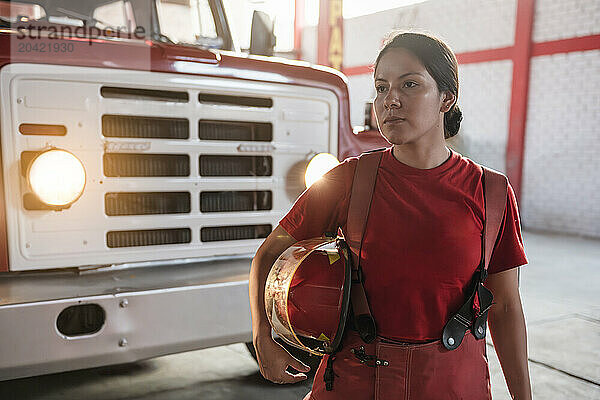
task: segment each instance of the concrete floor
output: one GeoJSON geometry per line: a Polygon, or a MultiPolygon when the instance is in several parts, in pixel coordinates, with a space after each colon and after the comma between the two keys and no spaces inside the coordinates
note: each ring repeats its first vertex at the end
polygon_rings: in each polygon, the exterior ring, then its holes
{"type": "MultiPolygon", "coordinates": [[[[525,249],[530,263],[521,270],[521,292],[527,321],[531,379],[535,399],[600,399],[600,302],[597,298],[600,286],[600,241],[569,236],[524,232],[525,249]]],[[[310,382],[283,386],[268,383],[263,380],[254,361],[242,343],[162,357],[130,365],[99,368],[0,382],[0,399],[42,399],[129,400],[244,399],[301,399],[309,390],[310,382]]],[[[510,399],[498,360],[488,339],[488,352],[494,400],[510,399]]]]}

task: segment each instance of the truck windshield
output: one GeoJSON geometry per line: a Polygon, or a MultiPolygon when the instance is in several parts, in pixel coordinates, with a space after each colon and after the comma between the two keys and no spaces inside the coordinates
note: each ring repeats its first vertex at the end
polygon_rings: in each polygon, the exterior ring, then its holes
{"type": "Polygon", "coordinates": [[[91,0],[87,1],[73,0],[4,1],[0,0],[0,26],[23,25],[21,24],[86,26],[104,29],[108,28],[130,33],[142,26],[144,32],[159,40],[180,44],[197,46],[207,48],[222,48],[224,41],[218,34],[209,0],[91,0]]]}
{"type": "Polygon", "coordinates": [[[9,1],[0,1],[0,19],[7,23],[22,25],[26,23],[31,23],[41,27],[54,25],[85,26],[101,28],[110,28],[132,33],[136,26],[136,20],[131,0],[119,0],[110,2],[104,1],[91,1],[83,2],[79,0],[59,0],[55,1],[45,0],[27,2],[9,1]]]}
{"type": "Polygon", "coordinates": [[[214,19],[208,0],[156,0],[156,7],[160,29],[160,33],[174,43],[194,45],[207,48],[221,48],[223,44],[222,39],[218,36],[214,19]]]}

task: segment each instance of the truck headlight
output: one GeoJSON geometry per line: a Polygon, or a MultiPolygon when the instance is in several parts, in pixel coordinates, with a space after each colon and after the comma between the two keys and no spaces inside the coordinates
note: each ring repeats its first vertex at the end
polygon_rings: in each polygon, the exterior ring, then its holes
{"type": "Polygon", "coordinates": [[[41,153],[33,159],[29,166],[27,174],[30,187],[42,202],[54,206],[66,206],[76,201],[82,194],[85,186],[86,176],[84,167],[82,163],[78,158],[68,151],[57,149],[53,149],[41,153]]]}
{"type": "Polygon", "coordinates": [[[308,188],[330,170],[339,164],[338,159],[333,155],[329,153],[319,153],[312,158],[308,165],[306,169],[305,176],[305,184],[307,188],[308,188]]]}

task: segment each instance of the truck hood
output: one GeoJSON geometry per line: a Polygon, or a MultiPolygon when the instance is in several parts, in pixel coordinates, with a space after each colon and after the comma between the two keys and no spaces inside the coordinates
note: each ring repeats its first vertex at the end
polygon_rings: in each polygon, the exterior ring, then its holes
{"type": "Polygon", "coordinates": [[[32,38],[25,30],[0,29],[0,68],[11,63],[34,63],[151,71],[209,76],[315,87],[332,91],[338,99],[339,107],[338,158],[342,159],[382,145],[388,145],[379,134],[354,135],[350,122],[349,97],[346,77],[340,72],[329,67],[281,58],[249,55],[227,51],[211,50],[172,44],[159,43],[149,40],[122,38],[96,38],[80,35],[53,38],[35,31],[32,38]]]}

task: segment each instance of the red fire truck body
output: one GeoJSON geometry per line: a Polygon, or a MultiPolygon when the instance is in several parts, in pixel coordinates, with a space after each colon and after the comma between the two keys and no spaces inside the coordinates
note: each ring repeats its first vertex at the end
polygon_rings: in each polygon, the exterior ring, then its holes
{"type": "MultiPolygon", "coordinates": [[[[354,134],[350,125],[346,77],[335,70],[298,61],[169,43],[147,35],[142,38],[92,34],[52,36],[41,20],[19,29],[20,19],[0,28],[1,154],[0,181],[0,380],[139,360],[161,355],[251,340],[251,323],[248,301],[248,273],[253,252],[304,189],[304,170],[315,153],[331,153],[341,159],[384,143],[374,132],[354,134]],[[51,155],[67,157],[62,161],[80,163],[85,180],[79,194],[66,205],[49,204],[43,197],[73,185],[72,167],[61,168],[43,158],[51,155]]],[[[220,32],[226,30],[226,19],[220,18],[220,32]]]]}

